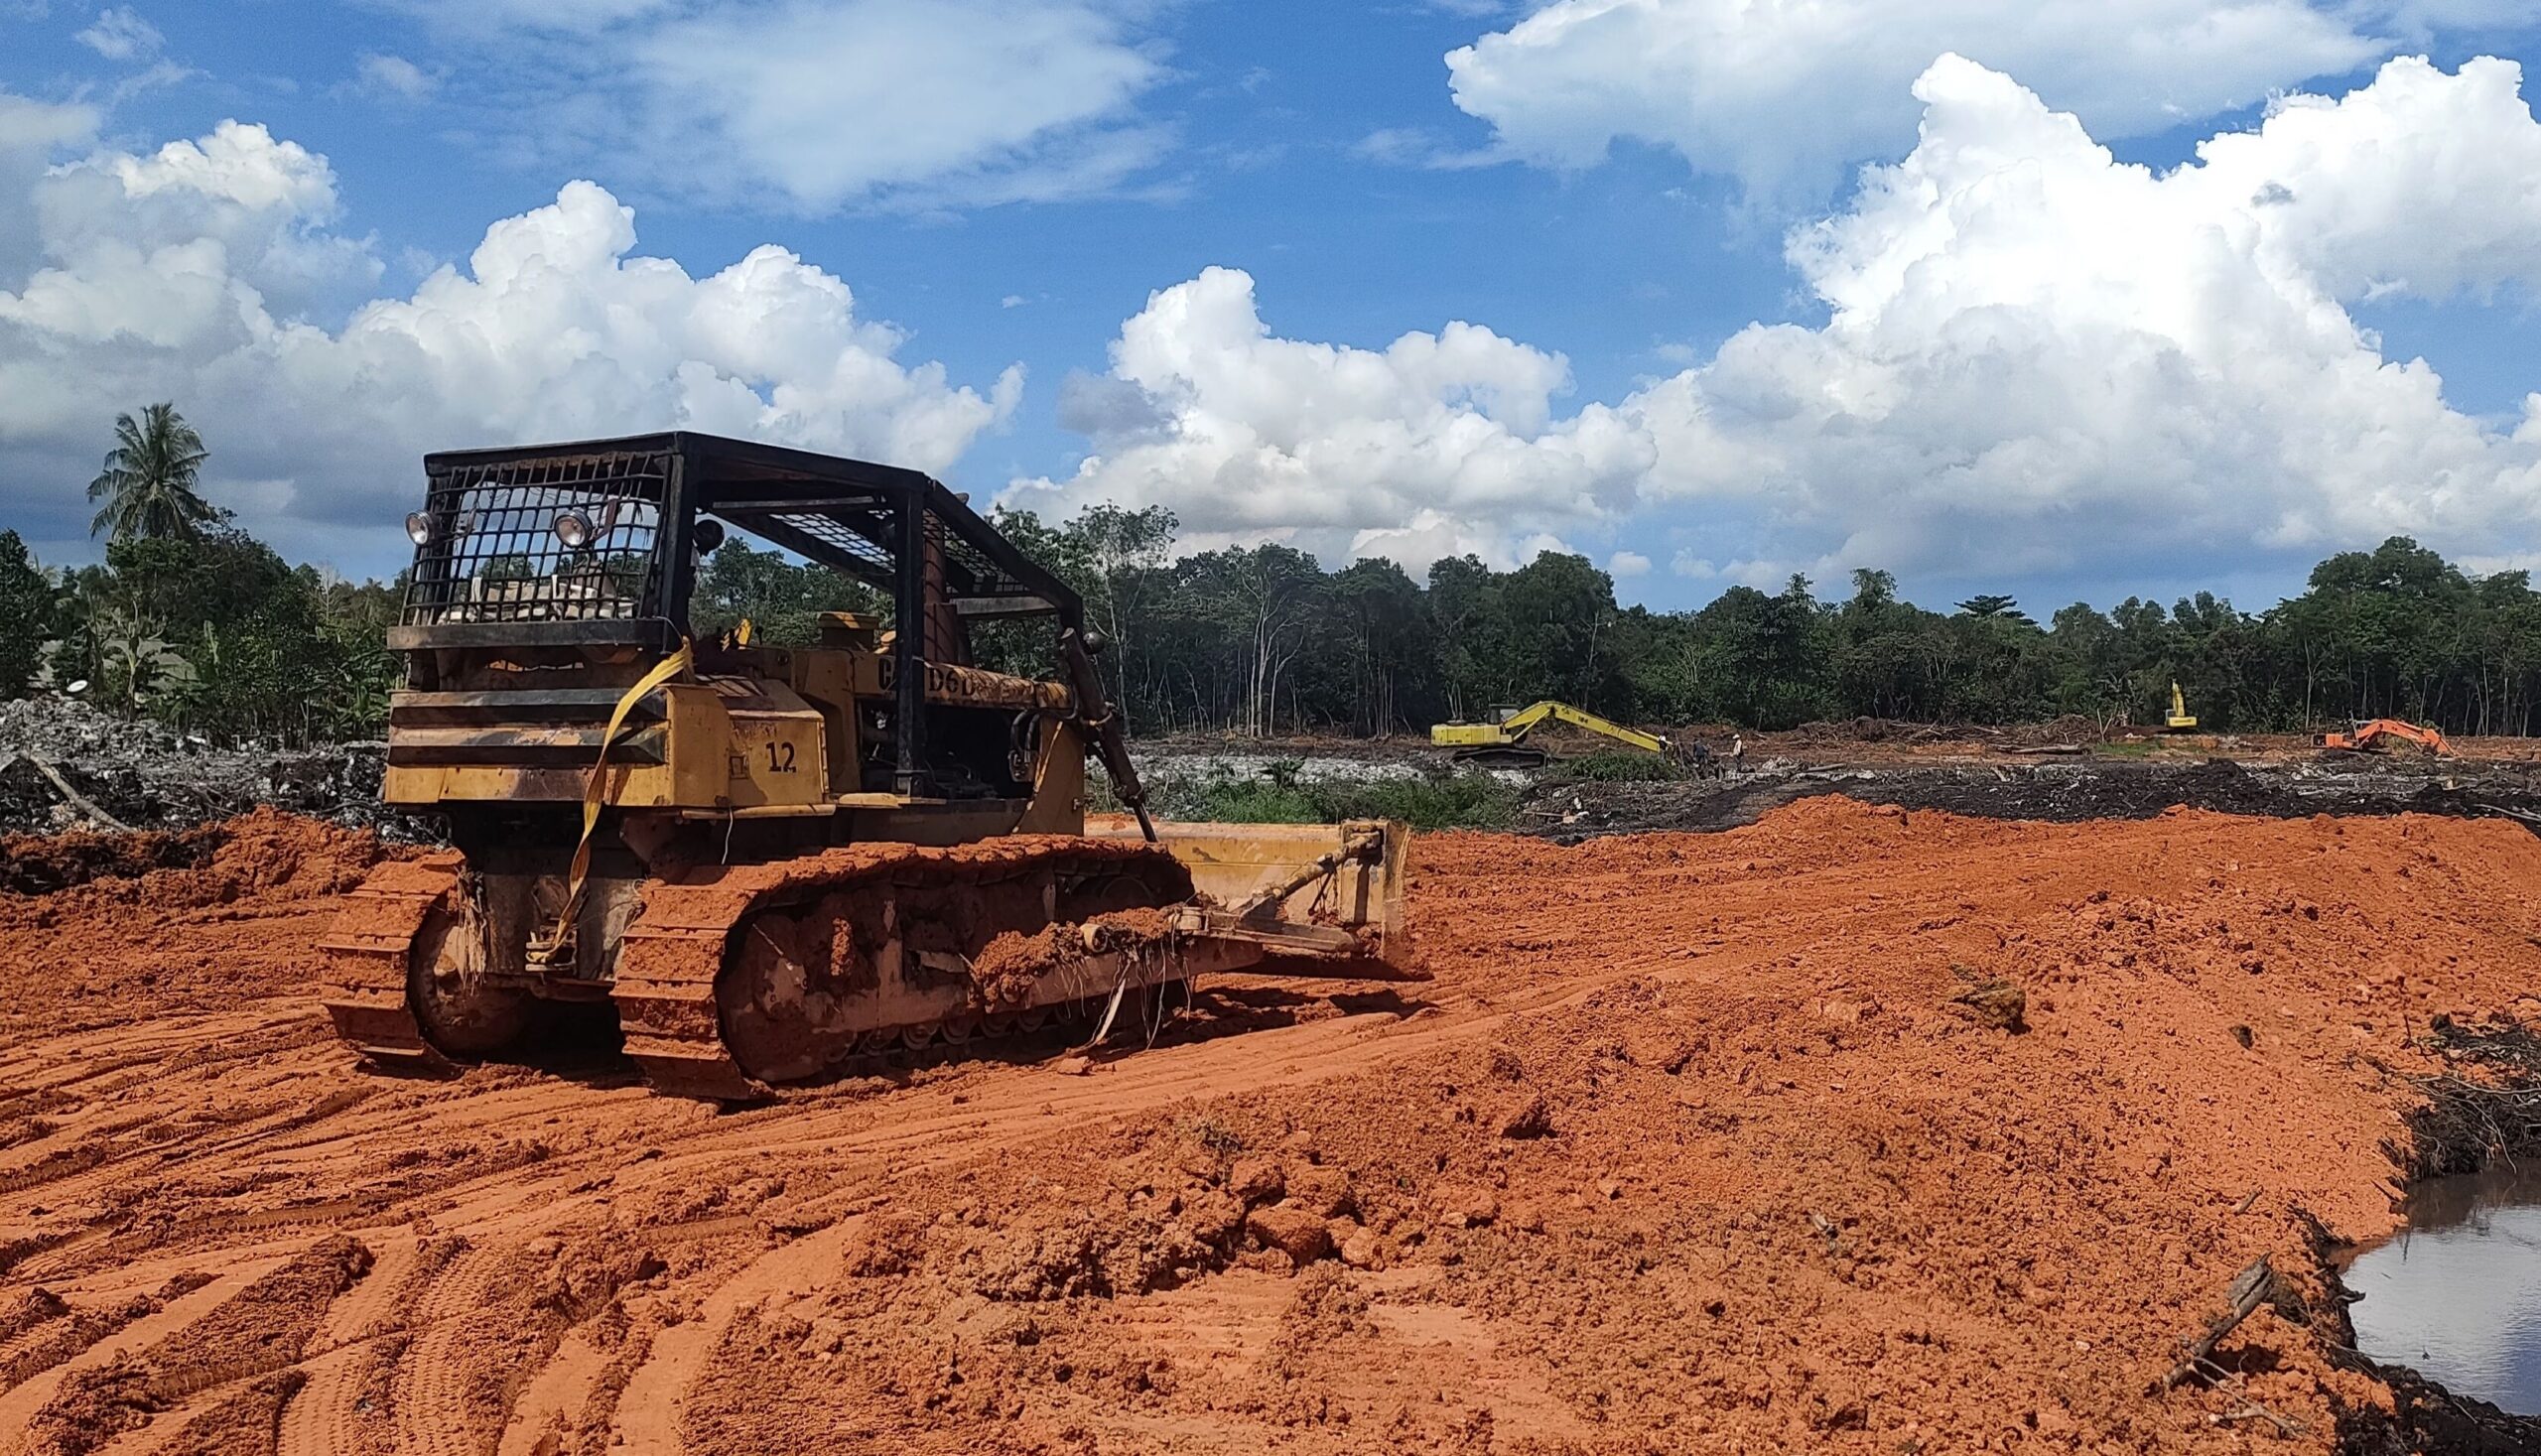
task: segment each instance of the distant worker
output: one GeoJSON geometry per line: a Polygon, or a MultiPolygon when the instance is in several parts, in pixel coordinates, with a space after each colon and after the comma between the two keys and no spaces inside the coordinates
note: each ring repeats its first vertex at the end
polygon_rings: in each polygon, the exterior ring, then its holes
{"type": "Polygon", "coordinates": [[[1743,772],[1745,748],[1743,733],[1735,733],[1729,752],[1730,768],[1732,772],[1743,772]]]}

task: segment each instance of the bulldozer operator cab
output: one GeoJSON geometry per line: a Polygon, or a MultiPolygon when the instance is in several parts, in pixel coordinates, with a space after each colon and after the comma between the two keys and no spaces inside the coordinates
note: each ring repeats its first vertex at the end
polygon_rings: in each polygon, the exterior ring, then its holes
{"type": "Polygon", "coordinates": [[[917,471],[682,432],[558,446],[434,454],[426,459],[427,502],[405,522],[416,550],[402,614],[389,643],[407,657],[407,685],[392,706],[388,800],[468,815],[472,807],[579,804],[606,739],[610,802],[719,818],[822,817],[837,809],[929,810],[966,822],[957,838],[1026,827],[1069,830],[1080,800],[1082,752],[1058,752],[1076,715],[1067,687],[973,666],[971,624],[1019,617],[1044,624],[1056,667],[1082,628],[1079,598],[939,482],[917,471]],[[888,603],[888,622],[845,611],[822,614],[815,643],[778,646],[722,642],[693,632],[690,603],[701,568],[732,532],[745,534],[875,589],[888,603]],[[686,671],[637,693],[647,676],[684,653],[686,671]]]}

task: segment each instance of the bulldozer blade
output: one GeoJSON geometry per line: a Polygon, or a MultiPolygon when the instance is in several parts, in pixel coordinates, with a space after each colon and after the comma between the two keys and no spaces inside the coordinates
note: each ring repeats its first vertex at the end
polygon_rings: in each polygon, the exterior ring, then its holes
{"type": "MultiPolygon", "coordinates": [[[[1253,825],[1157,821],[1158,843],[1188,869],[1196,890],[1217,908],[1207,918],[1208,932],[1305,956],[1352,957],[1362,966],[1360,979],[1397,980],[1426,979],[1413,953],[1404,900],[1408,828],[1394,821],[1351,821],[1338,825],[1253,825]]],[[[1140,834],[1135,823],[1116,817],[1090,821],[1087,833],[1096,837],[1129,838],[1140,834]]]]}

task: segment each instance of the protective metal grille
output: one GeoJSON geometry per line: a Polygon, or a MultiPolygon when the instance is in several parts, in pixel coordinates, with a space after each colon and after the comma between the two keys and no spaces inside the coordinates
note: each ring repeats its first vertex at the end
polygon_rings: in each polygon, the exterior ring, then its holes
{"type": "Polygon", "coordinates": [[[866,505],[838,502],[807,509],[721,509],[718,513],[736,526],[818,560],[827,555],[830,563],[887,591],[893,583],[894,508],[888,503],[866,505]]]}
{"type": "Polygon", "coordinates": [[[405,624],[629,619],[662,615],[658,556],[672,456],[664,451],[582,455],[454,467],[432,475],[425,512],[431,537],[418,548],[402,619],[405,624]],[[592,526],[592,538],[578,548],[566,547],[555,526],[565,513],[578,514],[592,526]]]}
{"type": "Polygon", "coordinates": [[[974,596],[1025,596],[1031,595],[1031,589],[1005,573],[966,537],[951,531],[943,532],[948,577],[957,592],[974,596]]]}
{"type": "MultiPolygon", "coordinates": [[[[894,589],[897,554],[896,507],[892,502],[834,498],[792,507],[731,504],[718,507],[717,513],[736,526],[814,560],[822,561],[888,592],[894,589]]],[[[940,553],[945,589],[966,597],[1027,596],[1031,590],[1000,570],[990,558],[940,516],[930,515],[928,534],[940,553]]]]}

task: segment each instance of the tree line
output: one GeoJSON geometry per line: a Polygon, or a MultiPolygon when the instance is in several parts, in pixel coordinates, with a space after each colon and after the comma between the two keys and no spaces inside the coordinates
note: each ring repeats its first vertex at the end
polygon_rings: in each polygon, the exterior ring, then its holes
{"type": "Polygon", "coordinates": [[[16,530],[0,531],[0,698],[45,691],[83,699],[120,716],[149,718],[217,742],[256,738],[296,743],[374,736],[382,729],[399,666],[383,642],[402,596],[392,584],[343,582],[307,565],[293,567],[201,496],[196,485],[207,454],[199,435],[171,405],[159,404],[117,419],[114,444],[87,492],[99,506],[91,530],[106,540],[103,563],[51,570],[34,561],[16,530]]]}
{"type": "MultiPolygon", "coordinates": [[[[2133,596],[2106,611],[2074,602],[2039,620],[2007,596],[1974,596],[1941,612],[1903,601],[1889,573],[1861,569],[1835,594],[1795,575],[1777,592],[1735,586],[1698,610],[1661,611],[1617,602],[1612,578],[1581,556],[1549,552],[1505,572],[1470,556],[1439,560],[1418,581],[1391,561],[1363,560],[1334,571],[1285,544],[1180,553],[1170,511],[1098,505],[1061,524],[1000,511],[999,526],[1082,593],[1115,698],[1133,732],[1392,734],[1552,697],[1628,722],[1785,728],[1823,719],[2001,724],[2078,715],[2106,724],[2159,724],[2175,680],[2207,728],[2278,731],[2381,715],[2434,723],[2452,733],[2531,733],[2541,728],[2541,596],[2520,570],[2474,577],[2405,537],[2322,561],[2300,595],[2253,613],[2206,592],[2165,605],[2133,596]]],[[[286,563],[196,492],[204,444],[169,405],[118,418],[115,443],[91,486],[103,563],[44,569],[14,532],[0,532],[0,696],[72,691],[108,709],[219,739],[317,740],[377,734],[399,667],[382,642],[403,596],[397,583],[350,583],[286,563]]],[[[748,618],[770,642],[808,642],[824,609],[888,613],[888,602],[856,581],[736,538],[712,555],[698,577],[692,626],[714,632],[748,618]]],[[[975,645],[984,664],[1046,675],[1050,646],[1035,628],[985,625],[975,645]]]]}
{"type": "MultiPolygon", "coordinates": [[[[1091,622],[1110,639],[1104,670],[1134,732],[1393,734],[1554,697],[1624,721],[1661,725],[1713,724],[1771,729],[1852,719],[1995,725],[2079,716],[2104,726],[2161,724],[2175,681],[2204,726],[2225,731],[2292,730],[2386,715],[2437,724],[2449,732],[2529,734],[2541,729],[2541,596],[2521,570],[2474,577],[2404,536],[2319,562],[2300,595],[2253,613],[2206,591],[2164,604],[2132,596],[2106,611],[2076,601],[2040,621],[2005,595],[1976,595],[1940,612],[1902,600],[1891,573],[1858,569],[1838,596],[1795,575],[1777,592],[1735,586],[1698,610],[1667,611],[1617,603],[1612,577],[1581,556],[1549,552],[1506,572],[1467,555],[1433,562],[1423,581],[1381,559],[1326,572],[1312,556],[1279,543],[1177,555],[1170,511],[1099,505],[1056,527],[1023,512],[1000,513],[999,524],[1083,594],[1091,622]]],[[[785,575],[808,600],[828,574],[765,552],[753,557],[747,576],[785,575]]],[[[1032,671],[1044,648],[1034,642],[1008,665],[1032,671]]],[[[747,611],[746,592],[718,603],[728,614],[747,611]]],[[[740,562],[718,560],[707,582],[740,562]]]]}

